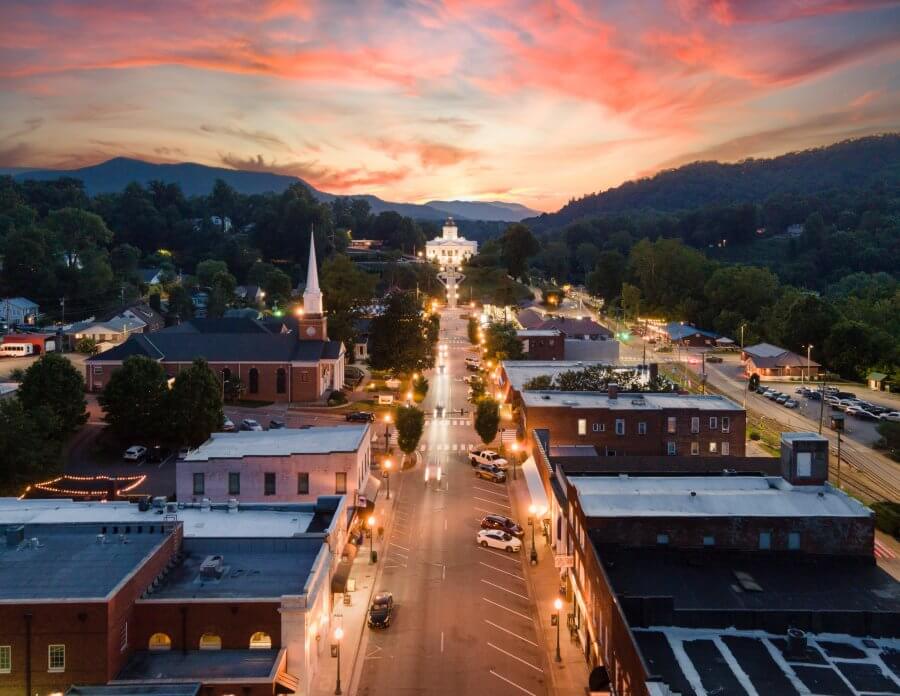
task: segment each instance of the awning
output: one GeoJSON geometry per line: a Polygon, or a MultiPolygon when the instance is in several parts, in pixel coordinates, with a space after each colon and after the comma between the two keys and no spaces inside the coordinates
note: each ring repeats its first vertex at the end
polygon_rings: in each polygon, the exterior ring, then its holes
{"type": "Polygon", "coordinates": [[[533,457],[529,456],[527,460],[523,463],[521,469],[525,477],[526,482],[530,498],[530,504],[535,505],[538,509],[542,509],[546,512],[550,509],[548,500],[541,477],[533,457]]]}
{"type": "Polygon", "coordinates": [[[366,507],[374,506],[374,502],[376,499],[380,488],[382,484],[381,478],[375,474],[371,473],[370,474],[366,481],[362,491],[362,496],[364,496],[366,500],[366,507]]]}

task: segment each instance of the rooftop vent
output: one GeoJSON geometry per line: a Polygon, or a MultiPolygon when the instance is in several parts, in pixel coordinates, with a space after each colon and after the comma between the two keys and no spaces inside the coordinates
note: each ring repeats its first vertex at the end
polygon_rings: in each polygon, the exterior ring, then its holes
{"type": "Polygon", "coordinates": [[[548,400],[548,402],[551,398],[550,395],[546,394],[545,394],[540,397],[544,400],[548,400]]]}
{"type": "Polygon", "coordinates": [[[619,388],[617,383],[612,382],[608,384],[608,397],[611,401],[617,399],[618,393],[618,388],[619,388]]]}
{"type": "Polygon", "coordinates": [[[565,399],[561,402],[565,405],[569,406],[573,406],[577,405],[578,402],[574,400],[569,399],[565,399]]]}
{"type": "Polygon", "coordinates": [[[238,500],[235,498],[228,498],[227,509],[228,513],[238,513],[238,500]]]}
{"type": "Polygon", "coordinates": [[[696,497],[697,495],[696,491],[690,491],[690,496],[692,497],[696,497]]]}
{"type": "Polygon", "coordinates": [[[224,560],[222,555],[210,555],[205,558],[200,567],[200,577],[204,579],[219,579],[222,575],[224,571],[224,560]]]}
{"type": "Polygon", "coordinates": [[[164,509],[167,504],[167,500],[165,496],[156,496],[152,498],[152,507],[160,509],[164,509]]]}
{"type": "Polygon", "coordinates": [[[201,503],[200,507],[202,511],[209,511],[211,508],[211,501],[209,497],[205,497],[201,499],[201,503]]]}
{"type": "Polygon", "coordinates": [[[791,658],[798,659],[805,658],[807,650],[807,639],[806,634],[803,630],[795,628],[789,628],[787,632],[787,656],[791,658]]]}
{"type": "Polygon", "coordinates": [[[106,534],[97,534],[96,536],[96,540],[98,544],[105,544],[107,539],[106,534]]]}

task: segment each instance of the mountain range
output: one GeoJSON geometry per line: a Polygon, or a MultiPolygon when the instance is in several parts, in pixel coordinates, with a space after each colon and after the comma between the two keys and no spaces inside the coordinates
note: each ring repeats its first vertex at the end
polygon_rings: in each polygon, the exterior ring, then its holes
{"type": "MultiPolygon", "coordinates": [[[[340,196],[318,190],[298,177],[265,172],[247,171],[208,166],[195,163],[158,164],[130,158],[117,157],[95,165],[69,170],[47,170],[24,168],[0,169],[0,174],[7,174],[20,181],[29,180],[47,181],[65,177],[80,179],[90,195],[119,192],[132,182],[145,185],[154,180],[178,184],[186,196],[210,194],[217,179],[221,179],[240,193],[247,194],[280,193],[293,184],[300,182],[307,186],[316,198],[327,203],[340,196]]],[[[431,201],[421,204],[386,201],[374,195],[354,195],[348,197],[366,200],[375,214],[387,211],[394,211],[404,216],[426,220],[442,220],[449,216],[464,220],[500,221],[515,222],[540,213],[519,204],[498,201],[492,202],[466,201],[431,201]]]]}

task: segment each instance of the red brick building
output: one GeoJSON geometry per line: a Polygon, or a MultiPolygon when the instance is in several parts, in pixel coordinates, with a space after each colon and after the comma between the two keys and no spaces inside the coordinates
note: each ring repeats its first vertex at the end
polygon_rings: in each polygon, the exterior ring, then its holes
{"type": "Polygon", "coordinates": [[[326,399],[331,391],[341,389],[344,383],[345,349],[341,342],[328,340],[322,293],[319,289],[314,244],[311,240],[309,270],[304,297],[304,312],[298,318],[283,322],[264,322],[246,318],[197,319],[147,335],[131,335],[124,343],[86,360],[85,382],[89,391],[101,391],[114,371],[131,355],[143,355],[159,362],[171,379],[199,357],[205,358],[214,372],[223,380],[239,378],[243,386],[245,399],[281,402],[316,402],[326,399]]]}
{"type": "Polygon", "coordinates": [[[524,329],[517,331],[517,335],[522,345],[526,360],[563,360],[565,356],[565,338],[558,329],[524,329]]]}

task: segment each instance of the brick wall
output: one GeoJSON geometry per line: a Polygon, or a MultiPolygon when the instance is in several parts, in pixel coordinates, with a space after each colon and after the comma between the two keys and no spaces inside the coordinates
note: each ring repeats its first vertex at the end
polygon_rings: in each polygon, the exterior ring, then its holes
{"type": "Polygon", "coordinates": [[[525,359],[532,360],[563,360],[565,353],[565,341],[561,334],[560,336],[538,337],[524,337],[520,339],[525,350],[525,359]]]}

